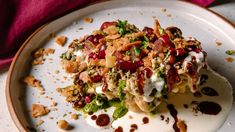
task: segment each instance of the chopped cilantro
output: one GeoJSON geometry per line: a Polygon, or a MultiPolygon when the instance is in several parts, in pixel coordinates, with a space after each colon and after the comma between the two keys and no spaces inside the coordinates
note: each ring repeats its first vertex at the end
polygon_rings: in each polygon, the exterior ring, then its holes
{"type": "Polygon", "coordinates": [[[140,55],[141,51],[139,48],[135,47],[134,48],[135,53],[138,57],[140,55]]]}

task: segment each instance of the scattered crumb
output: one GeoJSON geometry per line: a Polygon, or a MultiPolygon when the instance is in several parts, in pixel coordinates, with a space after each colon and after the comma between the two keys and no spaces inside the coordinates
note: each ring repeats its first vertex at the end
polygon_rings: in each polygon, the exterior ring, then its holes
{"type": "Polygon", "coordinates": [[[78,119],[78,115],[76,114],[72,114],[71,117],[72,119],[77,120],[78,119]]]}
{"type": "Polygon", "coordinates": [[[84,22],[91,23],[93,22],[93,18],[86,17],[88,18],[84,18],[84,22]]]}
{"type": "Polygon", "coordinates": [[[60,120],[57,122],[57,126],[61,129],[65,130],[69,128],[69,123],[65,120],[60,120]]]}
{"type": "Polygon", "coordinates": [[[65,44],[67,40],[67,37],[65,36],[58,36],[55,38],[55,42],[59,45],[63,47],[65,44]]]}
{"type": "Polygon", "coordinates": [[[56,69],[55,74],[59,74],[59,72],[61,71],[57,70],[56,69]]]}
{"type": "Polygon", "coordinates": [[[177,123],[177,126],[180,130],[180,132],[186,132],[187,131],[187,127],[184,121],[183,120],[179,120],[177,123]]]}
{"type": "Polygon", "coordinates": [[[51,120],[55,118],[53,117],[49,117],[50,120],[51,118],[51,120]]]}
{"type": "Polygon", "coordinates": [[[163,12],[166,12],[168,10],[165,8],[161,8],[162,13],[163,12]]]}
{"type": "Polygon", "coordinates": [[[85,28],[80,28],[77,30],[83,30],[85,28]]]}
{"type": "Polygon", "coordinates": [[[43,53],[45,55],[54,54],[55,50],[56,49],[49,48],[47,49],[45,49],[43,53]]]}
{"type": "Polygon", "coordinates": [[[53,101],[51,105],[51,107],[53,107],[57,106],[57,102],[53,101]]]}
{"type": "Polygon", "coordinates": [[[173,16],[169,13],[165,14],[168,16],[166,17],[170,17],[173,16]]]}
{"type": "Polygon", "coordinates": [[[51,38],[55,38],[56,37],[56,33],[50,33],[49,36],[51,38]]]}
{"type": "Polygon", "coordinates": [[[67,116],[66,112],[63,116],[64,117],[66,117],[67,116]]]}
{"type": "Polygon", "coordinates": [[[32,112],[32,117],[35,118],[45,115],[49,113],[49,110],[44,106],[40,104],[32,104],[31,108],[32,112]]]}
{"type": "Polygon", "coordinates": [[[39,90],[40,94],[44,94],[45,93],[45,89],[42,87],[41,82],[41,81],[36,79],[33,75],[28,75],[30,76],[27,76],[23,78],[23,82],[27,84],[29,86],[31,86],[37,88],[39,90]]]}
{"type": "Polygon", "coordinates": [[[225,58],[226,61],[230,63],[231,63],[235,60],[233,58],[229,57],[225,58]]]}
{"type": "Polygon", "coordinates": [[[215,42],[217,46],[221,46],[223,44],[221,42],[217,41],[215,42]]]}
{"type": "Polygon", "coordinates": [[[36,122],[35,126],[37,127],[44,123],[44,121],[40,118],[36,120],[36,122]]]}
{"type": "Polygon", "coordinates": [[[44,60],[45,61],[44,57],[45,55],[54,54],[55,50],[56,49],[50,49],[52,48],[45,49],[41,48],[39,49],[35,52],[34,53],[33,55],[34,59],[32,63],[32,65],[36,65],[43,64],[44,60]]]}
{"type": "Polygon", "coordinates": [[[133,116],[129,115],[129,117],[128,115],[129,119],[133,119],[133,116]]]}

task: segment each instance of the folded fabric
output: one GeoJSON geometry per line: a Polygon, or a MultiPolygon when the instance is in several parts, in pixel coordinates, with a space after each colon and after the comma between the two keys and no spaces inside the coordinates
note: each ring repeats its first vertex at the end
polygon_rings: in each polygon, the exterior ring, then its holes
{"type": "MultiPolygon", "coordinates": [[[[30,34],[34,32],[37,28],[45,23],[74,10],[89,3],[96,1],[97,0],[7,0],[3,1],[1,0],[0,3],[0,41],[1,42],[0,49],[0,70],[9,65],[17,51],[30,34]]],[[[191,1],[201,5],[206,6],[215,0],[191,0],[191,1]]]]}

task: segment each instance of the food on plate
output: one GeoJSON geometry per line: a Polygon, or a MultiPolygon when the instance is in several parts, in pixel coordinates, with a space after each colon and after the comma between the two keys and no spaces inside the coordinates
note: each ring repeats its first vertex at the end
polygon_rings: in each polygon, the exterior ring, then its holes
{"type": "Polygon", "coordinates": [[[65,44],[67,40],[67,37],[65,36],[60,35],[62,36],[57,36],[55,39],[56,44],[57,44],[63,47],[65,44]]]}
{"type": "Polygon", "coordinates": [[[49,111],[44,105],[38,104],[32,104],[32,108],[31,106],[32,112],[31,110],[32,114],[32,117],[35,118],[42,116],[43,116],[49,113],[49,111]]]}
{"type": "Polygon", "coordinates": [[[57,123],[57,125],[60,129],[67,130],[69,127],[69,123],[65,120],[59,120],[57,123]]]}
{"type": "Polygon", "coordinates": [[[181,29],[174,27],[162,28],[157,20],[155,20],[154,28],[146,27],[142,30],[138,29],[135,25],[131,24],[126,21],[116,20],[118,21],[104,22],[98,30],[94,30],[92,34],[84,36],[80,39],[75,39],[69,46],[68,50],[61,55],[62,61],[62,65],[65,71],[72,74],[74,79],[74,84],[65,88],[56,89],[65,97],[68,102],[72,103],[75,109],[82,109],[85,113],[93,112],[113,106],[117,107],[113,114],[113,118],[117,119],[125,115],[129,111],[151,113],[155,111],[157,107],[163,100],[167,100],[168,93],[183,93],[188,89],[193,93],[197,92],[200,77],[199,74],[200,69],[206,68],[206,52],[202,50],[201,43],[193,38],[183,38],[181,29]]]}

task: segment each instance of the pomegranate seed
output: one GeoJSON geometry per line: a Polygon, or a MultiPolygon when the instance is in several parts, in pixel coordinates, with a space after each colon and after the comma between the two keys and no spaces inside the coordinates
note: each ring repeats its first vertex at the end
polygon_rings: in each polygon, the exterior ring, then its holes
{"type": "Polygon", "coordinates": [[[133,72],[135,72],[138,67],[143,66],[143,62],[141,61],[137,61],[133,63],[129,61],[119,60],[118,60],[116,64],[117,67],[121,69],[133,72]]]}
{"type": "Polygon", "coordinates": [[[161,39],[163,41],[164,45],[164,47],[176,47],[174,45],[170,40],[169,36],[166,34],[162,36],[158,39],[161,39]]]}
{"type": "Polygon", "coordinates": [[[168,59],[167,64],[172,65],[175,63],[176,59],[176,57],[172,55],[170,55],[169,60],[168,59]]]}
{"type": "Polygon", "coordinates": [[[105,22],[101,25],[100,29],[102,30],[108,27],[113,25],[116,26],[117,24],[117,22],[105,22]]]}
{"type": "Polygon", "coordinates": [[[184,56],[186,53],[184,49],[183,48],[179,48],[177,49],[176,50],[176,56],[184,56]]]}
{"type": "Polygon", "coordinates": [[[145,68],[143,71],[147,78],[150,78],[152,75],[152,70],[149,68],[145,68]]]}
{"type": "Polygon", "coordinates": [[[143,72],[137,71],[137,83],[138,91],[141,95],[142,94],[145,92],[143,91],[144,85],[144,80],[145,80],[143,72]]]}
{"type": "Polygon", "coordinates": [[[151,42],[153,42],[157,40],[157,36],[154,34],[154,30],[153,29],[148,27],[144,27],[143,31],[146,35],[150,41],[151,42]]]}
{"type": "Polygon", "coordinates": [[[177,53],[176,49],[174,48],[170,48],[170,55],[176,55],[177,53]]]}
{"type": "Polygon", "coordinates": [[[92,82],[97,83],[95,82],[100,82],[101,81],[103,77],[99,75],[95,75],[95,76],[90,77],[92,82]]]}
{"type": "Polygon", "coordinates": [[[85,99],[85,103],[90,103],[91,102],[91,98],[88,96],[86,96],[85,99]]]}
{"type": "Polygon", "coordinates": [[[98,54],[98,59],[104,59],[106,54],[105,51],[105,45],[101,46],[101,47],[98,54]]]}
{"type": "Polygon", "coordinates": [[[167,72],[166,74],[166,78],[169,90],[171,90],[173,85],[179,82],[180,82],[180,78],[176,69],[172,66],[171,67],[167,72]]]}
{"type": "Polygon", "coordinates": [[[197,48],[193,50],[194,52],[199,53],[201,52],[201,49],[197,48]]]}
{"type": "Polygon", "coordinates": [[[90,41],[92,44],[97,45],[99,44],[99,40],[103,38],[104,36],[101,34],[97,34],[95,35],[91,35],[86,38],[86,40],[90,41]]]}
{"type": "Polygon", "coordinates": [[[105,78],[102,80],[102,92],[106,92],[108,87],[108,85],[105,78]]]}
{"type": "Polygon", "coordinates": [[[76,107],[81,108],[85,106],[85,102],[83,101],[76,101],[72,102],[73,107],[76,107]]]}
{"type": "Polygon", "coordinates": [[[96,60],[94,59],[98,59],[98,55],[96,53],[92,52],[89,54],[88,60],[92,59],[96,60]]]}

